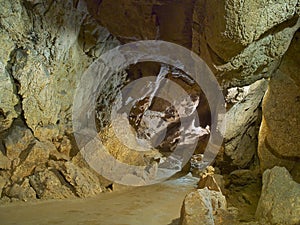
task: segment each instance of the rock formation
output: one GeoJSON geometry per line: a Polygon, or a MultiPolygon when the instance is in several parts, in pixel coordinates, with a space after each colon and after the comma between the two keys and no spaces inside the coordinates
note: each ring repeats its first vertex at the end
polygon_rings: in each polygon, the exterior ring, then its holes
{"type": "MultiPolygon", "coordinates": [[[[214,73],[225,96],[227,111],[227,129],[224,136],[224,143],[214,163],[215,175],[207,174],[200,182],[198,190],[188,195],[183,205],[182,224],[199,224],[200,214],[205,224],[221,223],[222,218],[232,218],[239,222],[246,221],[255,223],[254,212],[256,208],[263,173],[263,188],[256,215],[260,222],[274,224],[298,224],[299,208],[290,209],[291,219],[276,216],[282,202],[287,205],[293,201],[293,193],[298,193],[296,182],[300,182],[300,169],[299,158],[300,100],[299,51],[300,4],[298,0],[248,0],[180,0],[176,1],[162,0],[141,1],[129,0],[68,0],[64,1],[38,0],[0,0],[0,195],[1,201],[60,198],[87,197],[106,191],[113,183],[91,169],[79,152],[72,127],[72,112],[75,91],[87,68],[103,53],[119,45],[140,40],[164,40],[186,47],[200,56],[214,73]],[[225,195],[227,199],[227,204],[240,210],[238,219],[225,208],[225,195]],[[274,196],[272,209],[265,203],[274,196]],[[287,198],[282,198],[276,194],[276,188],[287,198]],[[281,182],[275,177],[280,175],[285,182],[281,182]],[[285,170],[274,166],[285,167],[291,175],[285,170]],[[220,207],[213,205],[219,201],[220,207]],[[240,215],[247,210],[248,214],[240,215]]],[[[121,146],[109,129],[112,104],[121,86],[143,77],[156,76],[165,65],[152,62],[145,62],[132,65],[108,79],[97,98],[95,119],[100,137],[109,134],[114,141],[105,140],[115,158],[121,161],[139,165],[149,161],[155,162],[172,153],[180,134],[178,114],[171,103],[158,98],[150,100],[146,98],[140,100],[131,111],[129,123],[133,130],[141,136],[154,136],[155,132],[149,129],[151,118],[156,117],[156,123],[166,121],[167,135],[151,156],[131,155],[127,148],[121,146]]],[[[209,138],[209,129],[214,111],[200,87],[178,68],[170,68],[164,76],[183,88],[193,100],[192,108],[198,113],[201,127],[207,131],[198,142],[192,164],[194,170],[198,168],[209,138]]],[[[203,170],[194,173],[203,176],[203,170]]]]}

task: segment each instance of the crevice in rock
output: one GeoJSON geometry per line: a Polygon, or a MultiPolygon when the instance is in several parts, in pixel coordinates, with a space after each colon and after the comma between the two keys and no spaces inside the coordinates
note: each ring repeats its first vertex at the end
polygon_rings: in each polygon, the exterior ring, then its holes
{"type": "Polygon", "coordinates": [[[27,61],[27,56],[26,49],[22,48],[18,48],[16,47],[10,54],[10,58],[6,66],[6,69],[10,77],[13,81],[14,89],[15,89],[15,93],[17,96],[19,100],[19,104],[15,107],[20,110],[19,115],[20,121],[21,119],[23,123],[32,133],[33,134],[34,133],[32,129],[27,125],[25,116],[24,112],[23,101],[23,97],[20,93],[21,85],[18,79],[14,73],[16,72],[15,69],[19,70],[23,68],[26,65],[27,61]],[[21,62],[17,60],[17,53],[20,52],[24,57],[21,59],[25,61],[23,61],[21,62]]]}
{"type": "Polygon", "coordinates": [[[67,188],[71,190],[71,191],[76,197],[80,197],[77,193],[75,189],[72,184],[69,184],[71,183],[67,181],[64,175],[60,170],[54,169],[50,169],[51,173],[52,171],[60,181],[62,185],[66,186],[67,188]]]}

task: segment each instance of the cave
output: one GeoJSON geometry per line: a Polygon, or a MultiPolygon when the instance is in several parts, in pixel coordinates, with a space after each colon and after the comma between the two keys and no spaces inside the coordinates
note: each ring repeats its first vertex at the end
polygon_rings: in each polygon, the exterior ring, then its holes
{"type": "Polygon", "coordinates": [[[13,0],[0,0],[0,224],[31,224],[168,225],[218,225],[235,224],[240,225],[276,224],[300,225],[300,41],[300,2],[296,0],[150,0],[13,0]]]}

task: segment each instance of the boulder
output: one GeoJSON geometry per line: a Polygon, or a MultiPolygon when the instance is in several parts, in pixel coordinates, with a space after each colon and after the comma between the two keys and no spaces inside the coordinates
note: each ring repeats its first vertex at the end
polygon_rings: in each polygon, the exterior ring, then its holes
{"type": "Polygon", "coordinates": [[[188,194],[185,198],[181,211],[181,216],[180,225],[214,225],[214,217],[217,213],[218,210],[227,210],[226,200],[224,196],[223,196],[221,192],[211,191],[207,188],[199,189],[188,194]]]}
{"type": "Polygon", "coordinates": [[[257,146],[257,137],[259,128],[259,124],[261,120],[261,115],[260,104],[263,97],[267,88],[268,83],[265,79],[258,81],[248,87],[248,92],[245,97],[233,106],[226,114],[226,129],[224,137],[225,145],[225,154],[232,160],[232,164],[241,168],[247,167],[253,158],[256,152],[257,146]]]}
{"type": "Polygon", "coordinates": [[[299,73],[296,75],[299,65],[299,60],[298,53],[300,48],[298,41],[300,34],[298,31],[286,55],[283,59],[282,63],[278,70],[271,78],[267,92],[263,100],[262,108],[263,112],[263,118],[259,134],[258,156],[259,156],[261,171],[272,168],[277,165],[286,167],[297,181],[300,182],[299,169],[300,141],[299,143],[300,135],[299,131],[300,129],[300,113],[300,83],[298,77],[299,73]]]}
{"type": "Polygon", "coordinates": [[[275,224],[282,224],[295,225],[300,224],[300,184],[294,181],[286,168],[280,167],[275,166],[274,168],[266,170],[263,175],[263,184],[261,196],[257,207],[256,214],[256,218],[259,220],[260,224],[264,224],[268,225],[275,224]]]}

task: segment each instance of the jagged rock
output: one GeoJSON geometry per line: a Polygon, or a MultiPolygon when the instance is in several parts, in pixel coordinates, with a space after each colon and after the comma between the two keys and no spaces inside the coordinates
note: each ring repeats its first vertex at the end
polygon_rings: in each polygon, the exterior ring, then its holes
{"type": "Polygon", "coordinates": [[[71,188],[77,197],[87,197],[95,195],[100,193],[104,191],[103,190],[100,184],[100,181],[97,175],[92,172],[87,168],[80,168],[70,161],[68,162],[52,162],[52,166],[62,174],[63,178],[71,188]]]}
{"type": "Polygon", "coordinates": [[[224,183],[223,176],[219,174],[214,174],[215,169],[211,166],[208,166],[205,171],[200,174],[200,179],[198,183],[198,189],[208,188],[210,190],[214,191],[218,191],[224,193],[224,183]]]}
{"type": "Polygon", "coordinates": [[[275,224],[283,224],[296,225],[300,223],[300,184],[294,181],[293,180],[288,171],[285,168],[276,166],[272,169],[268,169],[264,172],[263,177],[263,184],[261,196],[257,207],[256,214],[256,218],[259,220],[260,224],[264,224],[268,225],[275,224]]]}
{"type": "Polygon", "coordinates": [[[252,84],[249,88],[248,92],[244,98],[233,106],[226,114],[226,131],[224,136],[225,146],[225,154],[231,158],[232,164],[241,168],[244,168],[249,165],[250,162],[255,154],[257,147],[257,138],[260,120],[261,111],[260,110],[260,104],[263,97],[267,88],[268,81],[263,79],[252,84]]]}
{"type": "Polygon", "coordinates": [[[201,189],[205,188],[205,187],[209,189],[209,190],[218,191],[220,192],[221,190],[216,180],[213,175],[205,175],[207,176],[203,176],[200,180],[198,184],[198,188],[201,189]]]}
{"type": "Polygon", "coordinates": [[[35,191],[38,198],[43,199],[58,199],[75,197],[75,193],[73,193],[73,187],[66,182],[62,176],[57,170],[53,169],[45,169],[47,170],[39,171],[35,172],[34,174],[29,177],[30,183],[33,188],[35,191]]]}
{"type": "Polygon", "coordinates": [[[50,152],[55,150],[55,146],[52,143],[48,142],[36,142],[31,149],[24,153],[24,156],[21,156],[21,161],[20,163],[13,172],[11,179],[16,182],[32,174],[35,168],[40,165],[44,164],[48,161],[50,152]]]}
{"type": "MultiPolygon", "coordinates": [[[[3,61],[6,59],[2,59],[2,55],[0,52],[0,91],[1,89],[0,96],[0,132],[5,130],[9,128],[10,127],[12,123],[14,118],[18,117],[18,112],[16,112],[15,107],[18,103],[19,102],[15,92],[16,92],[15,89],[12,78],[11,78],[6,70],[3,61]]],[[[2,36],[0,32],[0,40],[1,38],[0,44],[2,44],[2,36]]]]}
{"type": "Polygon", "coordinates": [[[2,191],[4,187],[5,187],[8,182],[8,180],[2,175],[4,174],[0,174],[1,175],[0,178],[0,196],[2,196],[2,191]]]}
{"type": "Polygon", "coordinates": [[[10,169],[11,165],[11,160],[9,160],[0,150],[0,171],[1,169],[6,170],[10,169]]]}
{"type": "Polygon", "coordinates": [[[300,111],[300,88],[296,73],[299,71],[299,58],[297,54],[300,50],[298,41],[300,34],[298,31],[286,55],[283,59],[282,63],[278,70],[272,77],[269,84],[268,90],[263,100],[262,108],[263,112],[263,120],[260,128],[259,139],[258,152],[261,170],[263,171],[276,165],[286,167],[299,183],[300,179],[298,165],[300,150],[300,144],[299,140],[300,136],[299,129],[300,131],[300,126],[299,122],[300,118],[299,109],[300,111]]]}
{"type": "Polygon", "coordinates": [[[36,193],[32,187],[30,185],[29,180],[27,177],[20,185],[16,183],[14,184],[5,192],[6,196],[10,197],[11,198],[15,198],[21,200],[26,201],[30,199],[35,199],[36,197],[36,193]]]}
{"type": "Polygon", "coordinates": [[[26,150],[34,141],[34,138],[31,131],[28,129],[24,127],[20,126],[14,126],[6,138],[3,140],[6,151],[6,153],[7,157],[11,160],[18,159],[22,151],[26,150]]]}
{"type": "Polygon", "coordinates": [[[199,189],[195,191],[188,194],[185,199],[181,211],[181,218],[180,225],[207,225],[214,224],[214,215],[216,215],[218,210],[227,210],[227,205],[225,197],[223,196],[221,192],[211,191],[206,188],[202,189],[199,189]]]}

